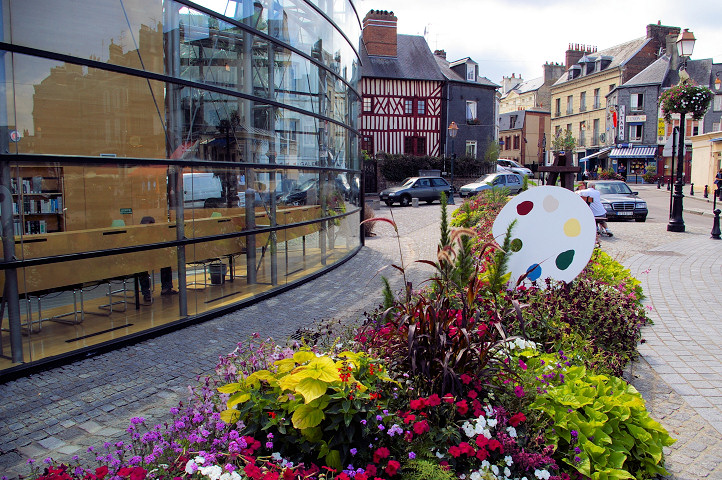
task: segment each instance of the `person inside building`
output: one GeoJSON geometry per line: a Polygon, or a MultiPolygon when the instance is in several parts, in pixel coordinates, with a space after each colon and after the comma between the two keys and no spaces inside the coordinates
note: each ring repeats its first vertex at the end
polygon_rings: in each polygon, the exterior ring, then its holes
{"type": "Polygon", "coordinates": [[[622,177],[623,181],[625,181],[626,183],[627,177],[627,171],[626,166],[622,163],[621,162],[618,168],[618,174],[622,177]]]}
{"type": "MultiPolygon", "coordinates": [[[[173,289],[172,274],[172,268],[169,266],[160,269],[161,289],[161,296],[174,295],[178,293],[177,291],[173,289]]],[[[150,276],[147,271],[139,274],[138,278],[144,303],[151,303],[153,301],[150,290],[150,276]]],[[[141,219],[141,224],[155,224],[155,219],[151,216],[146,216],[141,219]]]]}

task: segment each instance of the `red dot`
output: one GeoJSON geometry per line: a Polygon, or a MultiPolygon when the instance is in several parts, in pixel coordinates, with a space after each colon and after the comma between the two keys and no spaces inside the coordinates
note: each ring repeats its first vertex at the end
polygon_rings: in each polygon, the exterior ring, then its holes
{"type": "Polygon", "coordinates": [[[517,206],[517,210],[518,214],[523,216],[524,215],[528,214],[533,209],[534,205],[532,201],[523,201],[517,206]]]}

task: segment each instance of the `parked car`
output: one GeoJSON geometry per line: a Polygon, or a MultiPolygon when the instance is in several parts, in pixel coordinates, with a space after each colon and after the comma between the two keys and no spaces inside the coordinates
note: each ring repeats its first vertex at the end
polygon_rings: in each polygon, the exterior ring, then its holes
{"type": "Polygon", "coordinates": [[[411,177],[404,180],[402,185],[385,189],[379,193],[380,199],[389,206],[397,202],[402,206],[408,206],[413,198],[425,201],[429,204],[436,200],[440,200],[441,192],[445,192],[447,196],[450,196],[451,186],[446,180],[440,177],[411,177]]]}
{"type": "Polygon", "coordinates": [[[185,208],[211,208],[220,207],[225,205],[225,201],[221,179],[213,173],[201,172],[196,172],[192,173],[183,173],[183,190],[184,204],[185,208]]]}
{"type": "Polygon", "coordinates": [[[319,189],[319,182],[318,178],[312,178],[300,184],[295,186],[294,189],[287,193],[280,196],[278,202],[282,204],[295,205],[306,205],[309,199],[308,198],[309,191],[314,190],[314,199],[312,203],[316,203],[319,189]]]}
{"type": "Polygon", "coordinates": [[[485,190],[496,188],[508,188],[511,194],[515,194],[521,192],[523,185],[523,181],[521,175],[509,171],[503,173],[492,173],[481,177],[474,182],[460,187],[460,196],[464,197],[477,194],[485,190]]]}
{"type": "Polygon", "coordinates": [[[509,159],[497,159],[497,165],[502,167],[515,173],[525,176],[532,176],[532,171],[528,168],[524,167],[513,160],[509,159]]]}
{"type": "Polygon", "coordinates": [[[589,181],[587,185],[592,186],[599,191],[601,197],[601,201],[606,210],[607,220],[624,220],[633,219],[638,222],[645,222],[648,214],[648,208],[646,202],[638,197],[638,192],[632,191],[625,182],[617,180],[600,180],[596,181],[589,181]]]}

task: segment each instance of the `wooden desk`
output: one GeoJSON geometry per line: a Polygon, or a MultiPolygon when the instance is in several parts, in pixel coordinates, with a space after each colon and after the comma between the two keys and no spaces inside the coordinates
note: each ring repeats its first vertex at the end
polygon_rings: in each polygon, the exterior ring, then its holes
{"type": "MultiPolygon", "coordinates": [[[[18,270],[18,288],[20,294],[67,287],[73,285],[102,281],[106,279],[131,276],[137,273],[177,265],[177,249],[172,247],[27,267],[18,270]]],[[[176,241],[176,223],[172,222],[81,230],[35,235],[16,237],[16,257],[27,259],[176,241]]],[[[230,216],[197,218],[184,221],[185,237],[189,239],[213,236],[244,231],[246,225],[244,212],[230,216]]],[[[246,237],[235,237],[186,246],[186,262],[191,263],[241,253],[246,248],[246,237]]],[[[320,206],[292,207],[277,210],[278,226],[317,218],[320,214],[320,206]]],[[[277,241],[285,241],[318,231],[319,223],[280,231],[277,241]]],[[[256,211],[256,226],[261,227],[270,226],[269,219],[264,211],[256,211]]],[[[269,236],[268,232],[256,235],[256,245],[265,245],[269,236]]],[[[4,288],[5,274],[0,276],[0,291],[4,288]]]]}

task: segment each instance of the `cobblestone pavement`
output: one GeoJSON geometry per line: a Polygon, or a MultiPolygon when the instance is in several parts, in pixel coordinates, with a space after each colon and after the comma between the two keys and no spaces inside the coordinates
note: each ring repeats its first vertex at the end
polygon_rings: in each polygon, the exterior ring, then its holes
{"type": "MultiPolygon", "coordinates": [[[[87,447],[127,438],[124,431],[131,416],[144,416],[151,424],[166,421],[169,408],[187,398],[187,386],[202,374],[212,370],[219,356],[229,352],[254,331],[283,340],[300,328],[313,326],[323,319],[333,318],[346,323],[356,322],[380,303],[381,274],[389,278],[395,290],[403,285],[399,274],[389,264],[400,264],[400,248],[410,281],[417,285],[429,276],[428,266],[412,263],[418,259],[434,259],[439,232],[439,205],[392,210],[399,227],[399,242],[390,225],[380,222],[375,227],[376,236],[366,240],[366,247],[342,266],[305,285],[236,312],[138,344],[0,385],[0,473],[11,478],[28,473],[27,457],[67,459],[76,454],[88,459],[87,447]]],[[[679,440],[667,452],[667,465],[673,479],[722,479],[722,442],[720,432],[720,373],[719,327],[713,322],[719,315],[712,303],[719,290],[722,243],[709,240],[709,227],[688,225],[687,232],[680,234],[668,233],[662,224],[650,222],[614,224],[615,237],[601,241],[604,249],[627,266],[643,283],[655,325],[644,331],[647,342],[641,346],[642,358],[628,369],[626,376],[642,393],[652,414],[679,440]]],[[[643,198],[658,194],[648,187],[639,189],[643,198]]],[[[686,201],[703,211],[709,208],[700,200],[686,201]]],[[[375,215],[389,217],[389,209],[384,206],[375,215]]]]}

